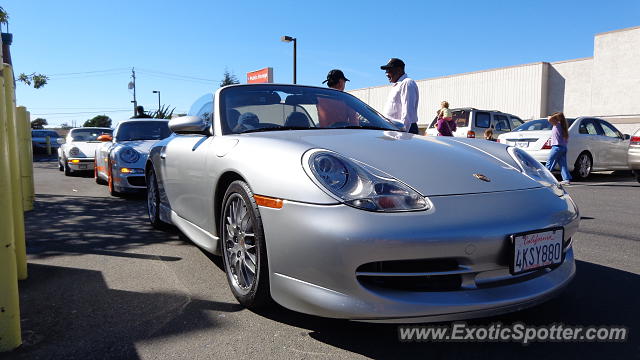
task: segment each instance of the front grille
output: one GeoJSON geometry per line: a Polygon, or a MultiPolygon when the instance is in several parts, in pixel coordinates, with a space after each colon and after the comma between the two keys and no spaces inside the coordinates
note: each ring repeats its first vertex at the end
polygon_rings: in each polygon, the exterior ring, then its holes
{"type": "Polygon", "coordinates": [[[142,186],[140,187],[146,186],[146,181],[144,176],[128,176],[126,178],[129,184],[133,186],[142,186]]]}
{"type": "Polygon", "coordinates": [[[406,291],[426,292],[433,291],[449,291],[460,290],[462,283],[462,272],[468,272],[467,269],[459,266],[458,262],[454,259],[418,259],[414,260],[406,260],[374,262],[361,265],[356,271],[357,280],[365,287],[381,288],[406,291]]]}

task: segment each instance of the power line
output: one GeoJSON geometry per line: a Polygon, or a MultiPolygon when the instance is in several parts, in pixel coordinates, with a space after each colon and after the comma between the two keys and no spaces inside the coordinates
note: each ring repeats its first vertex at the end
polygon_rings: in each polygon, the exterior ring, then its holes
{"type": "Polygon", "coordinates": [[[130,109],[120,109],[116,110],[110,110],[96,111],[76,112],[71,112],[51,113],[35,113],[30,115],[33,115],[39,116],[58,115],[66,115],[87,114],[103,113],[110,112],[119,112],[130,111],[130,109]]]}
{"type": "Polygon", "coordinates": [[[115,69],[99,70],[80,72],[63,73],[51,74],[47,75],[50,76],[57,76],[72,75],[83,74],[98,73],[102,73],[116,71],[127,71],[130,69],[126,68],[113,68],[115,69]]]}
{"type": "Polygon", "coordinates": [[[183,78],[188,79],[204,81],[211,82],[215,82],[216,80],[209,79],[203,78],[184,75],[156,71],[145,69],[140,69],[140,67],[138,71],[139,71],[156,74],[183,78]]]}

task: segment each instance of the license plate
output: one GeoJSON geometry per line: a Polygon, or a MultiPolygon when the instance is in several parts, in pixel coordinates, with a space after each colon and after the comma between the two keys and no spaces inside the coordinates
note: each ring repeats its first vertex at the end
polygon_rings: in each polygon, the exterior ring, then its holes
{"type": "Polygon", "coordinates": [[[530,232],[511,235],[513,255],[510,268],[511,274],[517,274],[562,263],[563,259],[563,228],[558,228],[550,230],[530,232]]]}
{"type": "Polygon", "coordinates": [[[85,164],[80,164],[79,167],[79,169],[87,169],[87,165],[85,164]]]}
{"type": "Polygon", "coordinates": [[[528,142],[516,142],[516,147],[521,148],[527,148],[529,144],[528,142]]]}

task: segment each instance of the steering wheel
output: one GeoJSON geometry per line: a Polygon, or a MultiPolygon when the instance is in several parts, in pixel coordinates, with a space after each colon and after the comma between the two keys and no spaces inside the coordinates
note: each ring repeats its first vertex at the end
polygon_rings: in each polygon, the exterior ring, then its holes
{"type": "Polygon", "coordinates": [[[337,128],[349,126],[353,125],[347,122],[335,122],[328,126],[328,128],[337,128]]]}

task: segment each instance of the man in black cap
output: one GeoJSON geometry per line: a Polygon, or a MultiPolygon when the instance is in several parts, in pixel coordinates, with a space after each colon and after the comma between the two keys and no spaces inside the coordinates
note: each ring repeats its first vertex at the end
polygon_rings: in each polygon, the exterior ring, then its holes
{"type": "Polygon", "coordinates": [[[144,111],[144,107],[141,105],[140,105],[136,107],[136,115],[133,117],[131,118],[153,118],[144,111]]]}
{"type": "Polygon", "coordinates": [[[418,119],[417,112],[419,97],[419,93],[417,85],[414,80],[408,78],[405,72],[405,64],[401,59],[393,58],[380,68],[385,71],[388,80],[393,84],[383,111],[384,115],[393,120],[403,123],[406,131],[415,134],[419,134],[417,123],[418,119]]]}
{"type": "MultiPolygon", "coordinates": [[[[359,125],[359,120],[355,111],[345,104],[344,101],[332,98],[318,97],[317,104],[318,118],[319,122],[318,126],[322,128],[334,126],[340,126],[359,125]]],[[[346,81],[349,81],[341,70],[337,69],[333,69],[327,74],[327,78],[323,82],[335,90],[344,91],[346,85],[346,81]]]]}
{"type": "Polygon", "coordinates": [[[323,81],[323,83],[327,83],[328,87],[342,91],[344,91],[346,85],[346,81],[349,81],[341,70],[337,69],[332,69],[328,74],[326,80],[323,81]]]}

